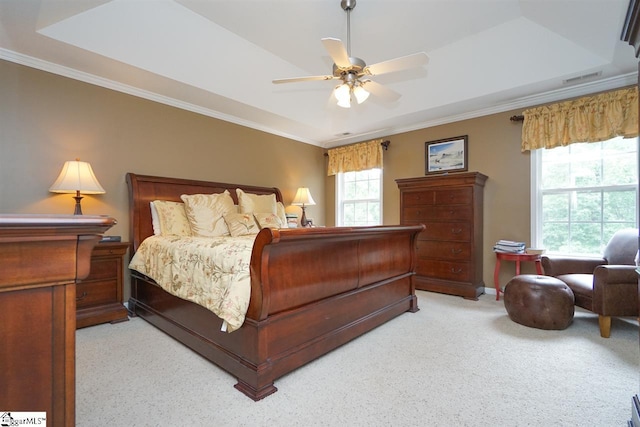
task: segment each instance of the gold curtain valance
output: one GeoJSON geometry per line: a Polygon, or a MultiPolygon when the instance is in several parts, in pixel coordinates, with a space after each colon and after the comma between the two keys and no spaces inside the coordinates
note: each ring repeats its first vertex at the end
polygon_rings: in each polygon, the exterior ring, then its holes
{"type": "Polygon", "coordinates": [[[359,171],[383,167],[383,148],[381,144],[384,139],[377,139],[371,141],[329,149],[328,154],[329,159],[328,166],[328,176],[334,175],[338,173],[359,171]]]}
{"type": "Polygon", "coordinates": [[[626,138],[638,136],[638,87],[632,87],[580,98],[578,99],[530,109],[523,111],[524,119],[522,134],[522,151],[563,146],[578,142],[596,142],[610,139],[620,135],[626,138]]]}

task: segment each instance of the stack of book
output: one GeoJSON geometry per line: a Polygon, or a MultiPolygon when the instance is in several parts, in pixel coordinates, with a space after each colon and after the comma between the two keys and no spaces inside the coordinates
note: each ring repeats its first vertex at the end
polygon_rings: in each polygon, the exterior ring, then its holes
{"type": "Polygon", "coordinates": [[[499,240],[493,248],[495,252],[518,253],[525,253],[525,246],[526,246],[524,242],[519,242],[507,240],[499,240]]]}

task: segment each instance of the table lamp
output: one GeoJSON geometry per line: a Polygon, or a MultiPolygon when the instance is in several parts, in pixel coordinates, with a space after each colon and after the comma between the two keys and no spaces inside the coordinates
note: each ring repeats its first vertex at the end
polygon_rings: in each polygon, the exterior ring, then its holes
{"type": "Polygon", "coordinates": [[[302,214],[301,218],[300,223],[303,228],[310,224],[306,217],[305,210],[305,205],[314,205],[316,204],[311,195],[308,188],[304,187],[300,187],[297,191],[293,201],[292,200],[292,205],[301,206],[302,210],[302,214]]]}
{"type": "Polygon", "coordinates": [[[49,189],[50,192],[59,193],[75,193],[74,199],[76,200],[74,215],[82,215],[81,204],[81,193],[88,194],[104,194],[105,191],[98,181],[93,172],[91,166],[88,162],[83,162],[77,159],[73,161],[66,161],[57,179],[49,189]]]}

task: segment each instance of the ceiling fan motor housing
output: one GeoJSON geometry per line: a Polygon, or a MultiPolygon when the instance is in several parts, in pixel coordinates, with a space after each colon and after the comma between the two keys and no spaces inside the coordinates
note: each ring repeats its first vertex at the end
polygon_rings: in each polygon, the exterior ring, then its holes
{"type": "Polygon", "coordinates": [[[351,64],[351,66],[347,68],[343,68],[339,67],[335,64],[333,64],[333,76],[345,79],[344,78],[345,75],[351,74],[359,77],[365,74],[364,71],[366,64],[362,59],[355,57],[349,57],[349,61],[351,64]]]}

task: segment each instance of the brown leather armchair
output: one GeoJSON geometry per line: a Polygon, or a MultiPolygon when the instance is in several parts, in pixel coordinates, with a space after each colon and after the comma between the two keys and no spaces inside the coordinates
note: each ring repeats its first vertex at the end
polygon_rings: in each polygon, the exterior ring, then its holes
{"type": "Polygon", "coordinates": [[[566,283],[574,293],[576,305],[598,314],[601,337],[608,338],[610,334],[612,316],[638,316],[639,312],[638,303],[638,276],[636,272],[635,259],[638,248],[638,229],[624,229],[616,232],[612,237],[605,249],[602,257],[570,257],[549,255],[542,257],[542,265],[546,275],[555,277],[566,283]]]}

